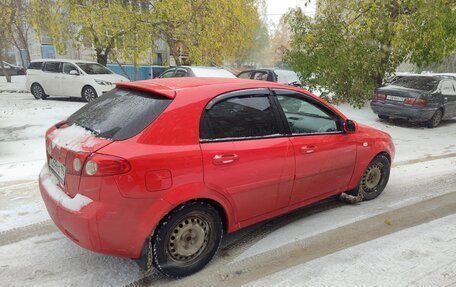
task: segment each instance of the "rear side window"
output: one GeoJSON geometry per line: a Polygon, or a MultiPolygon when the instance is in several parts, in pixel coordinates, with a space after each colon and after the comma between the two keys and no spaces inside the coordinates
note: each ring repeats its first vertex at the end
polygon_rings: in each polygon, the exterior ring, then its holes
{"type": "Polygon", "coordinates": [[[44,71],[49,72],[56,73],[60,73],[61,71],[61,63],[59,62],[46,62],[44,71]]]}
{"type": "Polygon", "coordinates": [[[68,118],[68,124],[75,123],[92,131],[99,137],[117,140],[123,140],[136,135],[153,122],[164,110],[172,100],[151,93],[132,90],[114,89],[84,106],[68,118]]]}
{"type": "Polygon", "coordinates": [[[274,112],[267,96],[247,96],[245,97],[235,97],[227,99],[217,103],[212,107],[204,112],[200,132],[200,138],[203,140],[212,140],[237,138],[237,139],[261,137],[279,134],[279,130],[274,112]]]}
{"type": "Polygon", "coordinates": [[[43,69],[42,68],[43,62],[31,62],[29,65],[28,69],[39,70],[43,69]]]}
{"type": "Polygon", "coordinates": [[[408,76],[410,77],[403,77],[392,83],[392,85],[407,88],[426,91],[431,91],[435,89],[439,82],[439,80],[433,77],[408,76]]]}

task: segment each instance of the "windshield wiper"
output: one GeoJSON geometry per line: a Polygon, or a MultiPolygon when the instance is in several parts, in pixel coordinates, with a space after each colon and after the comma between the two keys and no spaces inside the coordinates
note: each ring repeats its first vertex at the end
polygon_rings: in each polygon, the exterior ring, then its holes
{"type": "Polygon", "coordinates": [[[100,132],[86,126],[82,124],[78,121],[74,121],[73,123],[78,125],[91,132],[96,135],[99,135],[100,133],[100,132]]]}

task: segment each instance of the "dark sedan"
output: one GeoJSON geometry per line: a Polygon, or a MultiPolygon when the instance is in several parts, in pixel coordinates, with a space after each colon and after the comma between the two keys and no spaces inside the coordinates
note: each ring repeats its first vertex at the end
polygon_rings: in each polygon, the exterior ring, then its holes
{"type": "Polygon", "coordinates": [[[249,70],[241,72],[236,76],[239,78],[259,80],[274,82],[289,85],[300,87],[302,85],[299,78],[295,72],[289,70],[277,69],[255,69],[253,70],[249,70]]]}
{"type": "Polygon", "coordinates": [[[397,118],[405,119],[412,122],[425,122],[429,128],[434,128],[440,124],[441,120],[449,119],[456,116],[456,81],[451,78],[438,75],[433,76],[407,76],[401,78],[389,85],[377,89],[371,102],[371,107],[374,113],[376,113],[380,119],[397,118]]]}
{"type": "MultiPolygon", "coordinates": [[[[26,70],[24,67],[13,65],[9,63],[5,62],[3,62],[4,67],[7,73],[12,76],[17,75],[25,75],[26,71],[26,70]]],[[[3,69],[2,69],[0,65],[0,76],[5,76],[3,69]]]]}

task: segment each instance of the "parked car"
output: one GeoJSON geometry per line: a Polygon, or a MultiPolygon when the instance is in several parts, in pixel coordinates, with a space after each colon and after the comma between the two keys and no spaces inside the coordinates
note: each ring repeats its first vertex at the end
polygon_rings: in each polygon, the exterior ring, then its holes
{"type": "Polygon", "coordinates": [[[228,71],[222,68],[215,67],[195,66],[178,66],[165,70],[158,78],[165,78],[188,77],[210,77],[231,78],[235,78],[235,75],[228,71]]]}
{"type": "Polygon", "coordinates": [[[36,60],[31,62],[28,68],[26,79],[26,86],[29,92],[31,92],[36,99],[45,99],[50,96],[69,97],[82,97],[85,101],[89,102],[114,88],[114,82],[120,82],[129,81],[128,79],[120,75],[114,73],[104,66],[94,62],[75,60],[44,59],[42,60],[36,60]]]}
{"type": "Polygon", "coordinates": [[[268,82],[235,79],[187,77],[177,81],[171,78],[119,83],[116,88],[78,110],[67,119],[53,126],[45,133],[47,162],[39,176],[40,191],[50,216],[60,230],[75,243],[92,251],[136,259],[141,266],[153,266],[167,276],[180,277],[192,274],[203,268],[213,257],[220,245],[223,235],[343,192],[370,200],[380,195],[386,186],[395,152],[391,137],[386,133],[350,120],[332,105],[299,88],[268,82]]]}
{"type": "MultiPolygon", "coordinates": [[[[26,69],[23,67],[11,64],[4,61],[3,62],[4,67],[7,71],[8,75],[14,76],[15,75],[25,75],[26,73],[26,69]]],[[[3,69],[2,69],[0,65],[0,76],[5,76],[3,69]]]]}
{"type": "Polygon", "coordinates": [[[414,122],[425,122],[430,129],[438,126],[442,120],[451,118],[456,116],[456,81],[450,77],[446,76],[404,76],[387,86],[379,88],[375,91],[371,104],[372,111],[377,114],[380,119],[399,118],[405,119],[414,122]]]}
{"type": "Polygon", "coordinates": [[[289,70],[277,69],[252,69],[254,70],[249,70],[241,72],[237,76],[238,78],[249,79],[268,81],[281,83],[283,84],[301,87],[302,85],[299,78],[295,72],[289,70]]]}

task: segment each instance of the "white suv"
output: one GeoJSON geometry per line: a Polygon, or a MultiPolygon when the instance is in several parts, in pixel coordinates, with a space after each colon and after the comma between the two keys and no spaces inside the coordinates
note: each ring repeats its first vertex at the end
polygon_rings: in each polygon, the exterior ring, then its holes
{"type": "Polygon", "coordinates": [[[44,59],[42,60],[35,60],[31,62],[27,70],[26,82],[26,86],[29,92],[31,92],[36,99],[44,99],[50,96],[73,97],[81,97],[88,102],[109,91],[115,87],[113,83],[120,82],[129,81],[128,79],[120,75],[114,73],[106,67],[94,62],[75,60],[44,59]]]}

